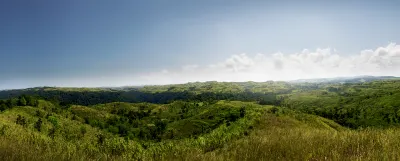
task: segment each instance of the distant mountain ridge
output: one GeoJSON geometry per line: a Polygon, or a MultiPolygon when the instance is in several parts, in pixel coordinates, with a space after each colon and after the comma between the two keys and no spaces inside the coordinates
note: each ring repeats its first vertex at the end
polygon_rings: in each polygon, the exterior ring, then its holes
{"type": "Polygon", "coordinates": [[[307,79],[301,79],[290,81],[288,82],[293,83],[352,83],[369,82],[378,80],[395,79],[400,79],[400,77],[390,76],[370,76],[367,75],[363,76],[345,77],[326,78],[307,79]]]}
{"type": "Polygon", "coordinates": [[[200,86],[223,83],[234,84],[244,86],[243,84],[253,84],[273,83],[271,82],[287,84],[294,83],[358,83],[375,81],[382,80],[400,80],[400,77],[390,76],[376,76],[362,75],[364,76],[342,77],[326,78],[304,79],[300,79],[288,81],[276,81],[254,82],[250,81],[246,82],[219,82],[215,81],[199,82],[190,82],[182,84],[176,84],[154,85],[139,85],[135,86],[105,87],[107,86],[101,87],[52,87],[48,86],[27,88],[19,89],[0,89],[0,96],[2,92],[3,93],[23,93],[29,91],[44,91],[42,90],[49,91],[56,90],[60,91],[79,92],[88,91],[86,92],[103,91],[125,91],[140,90],[144,88],[154,88],[180,86],[200,86]]]}

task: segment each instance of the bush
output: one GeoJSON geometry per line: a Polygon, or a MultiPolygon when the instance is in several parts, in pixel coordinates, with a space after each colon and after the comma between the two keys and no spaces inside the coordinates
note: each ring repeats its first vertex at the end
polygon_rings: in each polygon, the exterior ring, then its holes
{"type": "Polygon", "coordinates": [[[57,118],[54,116],[49,116],[47,120],[56,128],[60,127],[59,126],[59,123],[57,118]]]}
{"type": "Polygon", "coordinates": [[[40,117],[36,123],[35,122],[34,128],[38,130],[40,133],[42,126],[42,120],[40,117]]]}
{"type": "Polygon", "coordinates": [[[20,115],[17,115],[16,124],[23,125],[21,126],[26,126],[27,122],[25,117],[20,115]]]}
{"type": "Polygon", "coordinates": [[[81,135],[84,136],[87,132],[87,130],[85,126],[81,126],[80,129],[81,135]]]}

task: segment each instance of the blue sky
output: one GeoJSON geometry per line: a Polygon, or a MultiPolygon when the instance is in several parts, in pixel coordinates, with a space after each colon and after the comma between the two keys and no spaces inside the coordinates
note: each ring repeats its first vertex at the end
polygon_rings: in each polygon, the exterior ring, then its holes
{"type": "Polygon", "coordinates": [[[175,83],[214,80],[222,81],[269,80],[279,80],[364,74],[383,74],[396,75],[399,46],[393,43],[400,42],[400,9],[400,1],[339,1],[290,1],[194,0],[128,0],[114,1],[92,0],[83,1],[79,0],[64,1],[54,0],[1,0],[0,5],[0,89],[21,88],[37,86],[110,86],[175,83]],[[321,66],[308,66],[301,60],[302,64],[293,64],[291,57],[302,54],[309,58],[315,55],[323,55],[318,60],[336,61],[332,68],[338,71],[333,74],[326,74],[331,68],[324,69],[320,71],[303,72],[293,75],[290,71],[301,68],[316,68],[321,66]],[[363,71],[359,70],[347,72],[355,62],[346,62],[346,60],[361,57],[367,49],[372,49],[365,61],[357,62],[364,65],[370,63],[363,71]],[[374,58],[380,53],[381,49],[387,53],[384,57],[374,58]],[[327,59],[323,49],[329,49],[327,59]],[[287,75],[283,72],[278,71],[282,69],[287,71],[287,75]]]}

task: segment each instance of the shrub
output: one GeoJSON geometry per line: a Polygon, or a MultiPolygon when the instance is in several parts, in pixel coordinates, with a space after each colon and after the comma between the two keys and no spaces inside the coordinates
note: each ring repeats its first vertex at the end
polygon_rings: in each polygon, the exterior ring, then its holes
{"type": "Polygon", "coordinates": [[[36,123],[35,122],[34,128],[38,130],[40,133],[42,126],[42,120],[40,117],[36,123]]]}
{"type": "Polygon", "coordinates": [[[47,120],[56,128],[60,127],[59,126],[59,123],[57,118],[54,116],[49,116],[47,120]]]}
{"type": "Polygon", "coordinates": [[[21,126],[26,126],[27,122],[25,117],[20,115],[17,116],[16,124],[23,125],[21,126]]]}

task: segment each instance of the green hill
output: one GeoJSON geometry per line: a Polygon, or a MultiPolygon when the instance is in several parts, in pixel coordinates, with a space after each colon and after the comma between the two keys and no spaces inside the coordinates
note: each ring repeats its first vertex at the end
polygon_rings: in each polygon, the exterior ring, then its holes
{"type": "Polygon", "coordinates": [[[307,83],[287,84],[279,82],[257,83],[253,82],[237,83],[225,83],[211,82],[195,84],[196,88],[190,91],[192,84],[148,87],[137,90],[85,89],[48,89],[26,90],[18,95],[12,95],[0,101],[0,160],[399,160],[400,138],[399,119],[400,82],[396,80],[386,80],[360,83],[337,84],[327,83],[307,83]]]}

